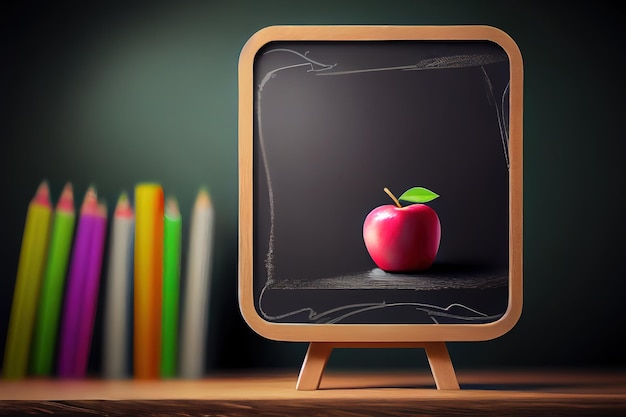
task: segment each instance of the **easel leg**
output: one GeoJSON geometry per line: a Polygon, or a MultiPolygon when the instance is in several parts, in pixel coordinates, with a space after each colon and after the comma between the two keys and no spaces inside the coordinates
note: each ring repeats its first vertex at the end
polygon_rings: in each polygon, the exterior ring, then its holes
{"type": "Polygon", "coordinates": [[[425,343],[424,346],[437,389],[442,390],[456,390],[460,389],[452,363],[446,346],[445,342],[436,342],[431,343],[425,343]]]}
{"type": "Polygon", "coordinates": [[[436,386],[437,390],[456,390],[460,389],[452,363],[445,342],[413,343],[358,343],[360,342],[348,343],[310,342],[298,379],[296,386],[296,390],[318,390],[323,373],[333,348],[424,348],[426,353],[436,386]]]}
{"type": "Polygon", "coordinates": [[[296,385],[296,390],[315,390],[319,388],[323,372],[327,363],[333,348],[333,343],[315,342],[310,342],[296,385]]]}

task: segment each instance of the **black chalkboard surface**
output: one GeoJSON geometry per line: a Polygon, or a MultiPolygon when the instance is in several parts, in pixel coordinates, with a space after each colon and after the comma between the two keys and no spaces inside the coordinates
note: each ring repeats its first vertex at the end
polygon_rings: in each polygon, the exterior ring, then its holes
{"type": "Polygon", "coordinates": [[[299,341],[398,341],[475,340],[497,337],[512,328],[521,311],[521,55],[513,42],[501,30],[485,27],[275,27],[259,31],[244,47],[240,60],[240,306],[245,319],[255,330],[268,338],[299,341]],[[385,271],[375,263],[364,243],[364,222],[369,213],[378,206],[396,204],[384,191],[387,186],[396,197],[412,187],[425,187],[440,196],[426,204],[436,212],[440,223],[440,240],[433,264],[422,271],[385,271]]]}

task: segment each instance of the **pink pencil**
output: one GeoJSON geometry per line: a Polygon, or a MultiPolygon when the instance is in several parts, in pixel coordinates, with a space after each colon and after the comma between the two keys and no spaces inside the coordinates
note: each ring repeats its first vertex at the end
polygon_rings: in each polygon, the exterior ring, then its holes
{"type": "Polygon", "coordinates": [[[78,366],[86,360],[85,348],[90,346],[91,333],[88,323],[93,320],[90,313],[92,308],[95,312],[94,301],[94,284],[96,289],[99,282],[103,241],[103,221],[106,227],[106,212],[98,203],[95,189],[91,186],[87,191],[80,212],[80,216],[76,232],[70,263],[61,328],[58,361],[58,373],[60,377],[71,378],[84,377],[86,367],[78,366]]]}

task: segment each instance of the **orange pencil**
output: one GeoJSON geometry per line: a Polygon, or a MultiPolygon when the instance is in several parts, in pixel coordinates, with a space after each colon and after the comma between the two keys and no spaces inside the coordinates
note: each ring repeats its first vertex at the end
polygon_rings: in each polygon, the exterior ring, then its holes
{"type": "Polygon", "coordinates": [[[19,379],[27,375],[29,352],[38,302],[40,288],[46,260],[48,238],[52,209],[48,184],[44,181],[39,186],[34,197],[29,204],[22,241],[12,305],[4,354],[3,371],[3,377],[9,379],[19,379]]]}
{"type": "Polygon", "coordinates": [[[160,373],[162,303],[163,254],[164,202],[163,190],[160,185],[144,183],[136,185],[135,192],[135,227],[134,260],[134,350],[133,358],[134,376],[141,379],[159,379],[160,373]]]}

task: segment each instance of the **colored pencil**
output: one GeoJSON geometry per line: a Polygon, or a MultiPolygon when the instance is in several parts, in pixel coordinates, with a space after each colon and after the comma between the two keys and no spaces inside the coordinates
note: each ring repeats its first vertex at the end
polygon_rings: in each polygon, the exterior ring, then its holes
{"type": "Polygon", "coordinates": [[[202,187],[198,194],[193,209],[190,227],[190,236],[188,249],[187,266],[184,287],[184,297],[182,301],[182,313],[179,364],[180,362],[180,377],[185,378],[200,378],[204,373],[208,325],[208,309],[213,246],[214,211],[208,191],[202,187]]]}
{"type": "Polygon", "coordinates": [[[135,230],[134,253],[134,332],[133,361],[134,377],[141,379],[159,379],[160,369],[162,302],[164,203],[163,191],[160,185],[152,183],[142,183],[135,186],[135,230]]]}
{"type": "Polygon", "coordinates": [[[163,282],[162,338],[161,361],[161,378],[171,378],[176,376],[177,369],[179,302],[180,268],[182,220],[176,198],[170,197],[165,204],[164,227],[163,282]]]}
{"type": "Polygon", "coordinates": [[[40,300],[34,332],[31,356],[31,372],[38,376],[50,376],[53,372],[57,338],[58,326],[62,303],[68,263],[72,243],[75,221],[75,210],[72,184],[68,182],[64,187],[53,213],[51,234],[48,249],[47,261],[41,289],[40,300]]]}
{"type": "Polygon", "coordinates": [[[104,203],[98,202],[97,211],[94,219],[89,256],[89,261],[86,271],[81,311],[78,330],[76,363],[75,368],[75,376],[80,377],[85,377],[86,375],[94,328],[101,276],[103,258],[107,227],[107,208],[104,203]]]}
{"type": "Polygon", "coordinates": [[[58,373],[61,378],[79,378],[85,376],[87,358],[85,352],[90,345],[91,335],[89,323],[93,322],[92,311],[96,311],[93,305],[97,296],[97,287],[99,282],[104,236],[106,229],[106,208],[99,204],[94,187],[89,187],[86,193],[81,207],[69,266],[61,327],[58,360],[58,373]]]}
{"type": "Polygon", "coordinates": [[[42,181],[28,207],[22,240],[14,291],[3,360],[3,377],[7,379],[19,379],[27,376],[29,354],[41,282],[44,271],[52,209],[49,187],[47,181],[42,181]]]}
{"type": "Polygon", "coordinates": [[[127,378],[130,362],[130,329],[132,321],[131,310],[133,250],[134,230],[134,213],[127,194],[122,192],[118,200],[114,213],[110,239],[105,305],[104,328],[103,374],[105,378],[116,379],[127,378]]]}

